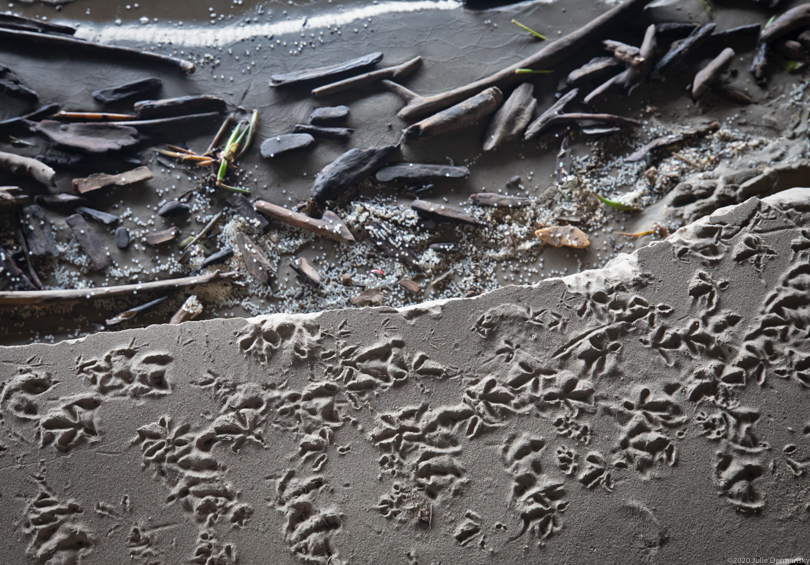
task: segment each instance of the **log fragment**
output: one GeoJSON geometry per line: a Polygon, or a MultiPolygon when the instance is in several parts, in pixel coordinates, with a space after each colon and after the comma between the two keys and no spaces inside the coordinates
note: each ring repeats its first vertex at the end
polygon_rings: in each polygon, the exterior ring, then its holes
{"type": "Polygon", "coordinates": [[[493,151],[504,144],[521,138],[532,119],[533,114],[537,104],[537,100],[533,95],[533,85],[529,83],[524,83],[513,91],[506,101],[495,113],[485,134],[483,151],[493,151]]]}
{"type": "Polygon", "coordinates": [[[316,219],[274,204],[258,199],[254,204],[255,210],[271,218],[286,224],[306,230],[341,243],[353,244],[356,240],[341,219],[333,212],[326,210],[321,219],[316,219]]]}
{"type": "Polygon", "coordinates": [[[35,257],[58,256],[58,250],[52,225],[45,212],[41,206],[34,204],[23,208],[20,212],[20,225],[28,247],[30,254],[35,257]]]}
{"type": "Polygon", "coordinates": [[[74,214],[66,218],[66,223],[70,227],[74,237],[90,260],[91,267],[96,270],[103,270],[111,264],[111,259],[108,252],[104,250],[103,246],[84,218],[81,214],[74,214]]]}
{"type": "Polygon", "coordinates": [[[246,269],[250,275],[262,284],[268,284],[270,276],[275,275],[275,271],[263,252],[247,234],[240,232],[236,234],[236,244],[244,260],[246,269]]]}
{"type": "MultiPolygon", "coordinates": [[[[437,113],[432,116],[414,124],[403,130],[403,139],[407,141],[452,132],[475,124],[483,118],[496,111],[503,101],[503,93],[496,87],[491,87],[478,94],[451,107],[437,113]]],[[[390,85],[395,84],[388,81],[384,81],[390,85]]]]}

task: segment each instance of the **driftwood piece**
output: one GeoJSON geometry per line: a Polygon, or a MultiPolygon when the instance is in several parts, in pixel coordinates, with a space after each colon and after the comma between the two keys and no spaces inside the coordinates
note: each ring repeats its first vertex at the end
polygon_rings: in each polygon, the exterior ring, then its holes
{"type": "Polygon", "coordinates": [[[702,96],[711,86],[718,79],[719,75],[729,67],[735,55],[734,49],[729,48],[725,48],[722,52],[697,73],[692,84],[692,97],[696,100],[702,96]]]}
{"type": "Polygon", "coordinates": [[[114,240],[116,245],[119,249],[125,249],[129,246],[131,239],[129,231],[125,226],[121,226],[116,229],[114,236],[114,240]]]}
{"type": "Polygon", "coordinates": [[[24,85],[17,75],[9,68],[0,63],[0,94],[4,94],[22,100],[35,103],[38,99],[38,95],[35,91],[24,85]]]}
{"type": "Polygon", "coordinates": [[[535,109],[537,105],[537,101],[533,94],[534,88],[531,83],[523,83],[513,91],[506,101],[494,114],[484,138],[483,151],[491,151],[508,142],[520,139],[531,121],[535,109]]]}
{"type": "Polygon", "coordinates": [[[611,124],[622,127],[640,127],[642,123],[637,120],[612,114],[596,113],[568,113],[566,114],[557,114],[548,118],[545,123],[543,128],[536,133],[539,134],[559,124],[589,122],[594,122],[611,124]]]}
{"type": "Polygon", "coordinates": [[[545,243],[555,247],[569,247],[577,249],[582,249],[588,247],[590,243],[586,234],[575,226],[552,226],[535,231],[535,235],[545,243]]]}
{"type": "Polygon", "coordinates": [[[316,176],[311,191],[311,198],[321,207],[326,201],[336,199],[350,188],[371,175],[384,165],[394,154],[397,150],[397,146],[389,145],[387,146],[364,149],[354,148],[346,152],[337,159],[323,168],[316,176]]]}
{"type": "Polygon", "coordinates": [[[66,35],[74,35],[76,29],[70,26],[55,24],[39,19],[28,18],[8,13],[0,14],[0,27],[11,29],[29,31],[43,33],[50,33],[66,35]]]}
{"type": "Polygon", "coordinates": [[[147,234],[143,238],[145,243],[154,246],[160,245],[175,240],[180,231],[176,226],[162,230],[154,231],[147,234]]]}
{"type": "Polygon", "coordinates": [[[21,194],[21,190],[19,187],[9,186],[0,186],[0,209],[5,209],[12,208],[27,204],[29,199],[27,195],[21,194]]]}
{"type": "Polygon", "coordinates": [[[639,56],[644,60],[639,65],[629,67],[619,75],[615,82],[618,87],[622,89],[625,95],[630,95],[648,76],[652,67],[653,57],[656,47],[656,26],[652,23],[646,30],[639,52],[639,56]]]}
{"type": "Polygon", "coordinates": [[[350,90],[357,89],[385,79],[389,80],[394,79],[403,78],[412,73],[422,65],[422,58],[418,56],[399,65],[394,66],[369,72],[316,88],[312,90],[312,97],[319,98],[350,90]]]}
{"type": "Polygon", "coordinates": [[[0,305],[19,306],[45,304],[57,302],[83,301],[98,298],[105,298],[123,296],[130,296],[137,293],[174,290],[204,284],[208,284],[231,279],[238,274],[234,272],[221,273],[216,271],[209,274],[159,281],[126,285],[90,288],[58,290],[26,291],[14,291],[0,292],[0,305]]]}
{"type": "Polygon", "coordinates": [[[640,48],[617,41],[613,40],[604,40],[603,45],[606,50],[611,51],[616,59],[621,62],[631,66],[638,66],[646,60],[640,53],[640,48]]]}
{"type": "Polygon", "coordinates": [[[169,65],[180,69],[189,74],[193,73],[196,68],[195,64],[189,61],[144,50],[97,43],[66,36],[0,28],[0,41],[10,42],[16,45],[32,44],[39,45],[61,50],[66,53],[73,51],[82,51],[117,57],[140,59],[146,62],[154,62],[169,65]]]}
{"type": "Polygon", "coordinates": [[[268,159],[272,159],[289,152],[306,148],[311,146],[316,142],[312,135],[305,133],[293,133],[291,134],[284,134],[267,138],[260,146],[260,153],[263,158],[268,159]]]}
{"type": "Polygon", "coordinates": [[[35,257],[42,257],[49,256],[54,257],[58,256],[58,250],[52,225],[45,212],[39,205],[35,204],[23,208],[20,212],[20,225],[28,246],[30,254],[35,257]]]}
{"type": "Polygon", "coordinates": [[[530,206],[532,202],[528,198],[504,195],[495,193],[474,193],[469,197],[473,204],[483,207],[512,208],[522,208],[530,206]]]}
{"type": "Polygon", "coordinates": [[[275,87],[285,87],[316,82],[326,82],[343,75],[353,74],[373,66],[383,59],[383,53],[376,52],[337,64],[311,69],[273,75],[271,77],[270,86],[275,87]]]}
{"type": "Polygon", "coordinates": [[[769,25],[761,31],[759,38],[760,43],[769,43],[785,36],[799,29],[810,26],[810,4],[802,4],[784,12],[769,25]]]}
{"type": "Polygon", "coordinates": [[[653,70],[653,78],[662,77],[675,65],[691,54],[696,52],[698,48],[709,40],[716,27],[716,23],[708,23],[698,28],[682,41],[676,45],[673,45],[669,50],[659,61],[655,66],[653,70]]]}
{"type": "Polygon", "coordinates": [[[222,98],[208,95],[188,96],[156,100],[146,100],[135,103],[134,109],[138,117],[142,120],[147,120],[181,116],[190,114],[223,113],[227,108],[227,104],[222,98]]]}
{"type": "Polygon", "coordinates": [[[226,203],[233,208],[236,213],[246,219],[254,228],[264,232],[269,228],[270,224],[266,218],[256,212],[251,202],[245,196],[238,194],[233,194],[226,199],[226,203]]]}
{"type": "Polygon", "coordinates": [[[184,303],[172,317],[169,323],[171,325],[176,325],[191,320],[200,315],[203,311],[203,306],[196,295],[190,295],[184,303]]]}
{"type": "Polygon", "coordinates": [[[462,166],[454,166],[435,164],[407,163],[402,163],[382,168],[376,172],[375,177],[379,182],[404,183],[424,183],[446,178],[459,179],[468,177],[470,173],[469,168],[462,166]]]}
{"type": "Polygon", "coordinates": [[[221,250],[214,253],[204,259],[200,265],[201,270],[213,265],[221,264],[231,258],[234,254],[234,250],[230,247],[226,247],[221,250]]]}
{"type": "Polygon", "coordinates": [[[88,153],[97,154],[120,151],[135,146],[138,142],[138,131],[132,127],[113,123],[77,123],[65,124],[52,120],[44,120],[35,125],[34,130],[59,146],[69,148],[88,153]]]}
{"type": "Polygon", "coordinates": [[[623,64],[614,57],[595,57],[581,67],[570,72],[566,79],[566,84],[572,86],[577,86],[582,84],[588,82],[602,78],[607,75],[623,68],[623,64]]]}
{"type": "Polygon", "coordinates": [[[35,203],[49,208],[73,210],[78,206],[85,206],[89,204],[89,201],[85,198],[71,194],[59,193],[60,194],[42,195],[37,195],[34,199],[35,203]]]}
{"type": "Polygon", "coordinates": [[[81,206],[77,206],[74,210],[86,218],[96,221],[105,225],[112,225],[120,221],[120,217],[108,213],[87,207],[81,206]]]}
{"type": "Polygon", "coordinates": [[[486,225],[473,216],[463,210],[453,207],[416,199],[409,206],[421,216],[432,219],[450,221],[478,226],[486,225]]]}
{"type": "Polygon", "coordinates": [[[669,148],[686,140],[695,137],[704,135],[718,130],[720,126],[718,122],[711,122],[693,127],[685,128],[676,133],[660,137],[646,144],[632,154],[625,158],[625,162],[635,162],[644,159],[649,155],[660,150],[669,148]]]}
{"type": "Polygon", "coordinates": [[[37,288],[29,278],[19,267],[14,260],[12,254],[1,245],[0,246],[0,274],[4,274],[8,279],[12,283],[22,282],[26,286],[31,289],[37,291],[37,288]]]}
{"type": "Polygon", "coordinates": [[[399,261],[408,267],[417,271],[421,270],[418,264],[419,258],[415,252],[409,245],[401,243],[388,225],[379,222],[371,221],[364,225],[365,230],[369,235],[372,242],[384,255],[399,261]]]}
{"type": "Polygon", "coordinates": [[[764,85],[768,81],[769,66],[769,62],[771,50],[771,44],[762,41],[758,46],[750,67],[749,70],[756,82],[760,85],[764,85]]]}
{"type": "Polygon", "coordinates": [[[318,287],[321,283],[321,277],[314,267],[308,262],[306,258],[302,258],[291,259],[290,266],[301,278],[304,282],[313,286],[318,287]]]}
{"type": "Polygon", "coordinates": [[[97,90],[92,93],[93,98],[102,104],[112,104],[129,100],[138,99],[143,99],[158,92],[162,86],[162,81],[154,77],[146,78],[113,87],[97,90]]]}
{"type": "Polygon", "coordinates": [[[298,134],[308,134],[317,137],[321,137],[343,141],[348,141],[355,130],[350,128],[340,127],[330,127],[318,126],[307,124],[295,124],[293,131],[298,134]]]}
{"type": "Polygon", "coordinates": [[[340,105],[333,107],[319,107],[312,111],[308,119],[308,122],[313,125],[320,126],[328,126],[338,124],[344,122],[347,118],[350,112],[349,106],[340,105]]]}
{"type": "Polygon", "coordinates": [[[111,259],[108,252],[104,250],[103,246],[84,218],[81,214],[74,214],[66,218],[66,223],[70,227],[74,237],[78,242],[82,249],[89,258],[91,267],[95,270],[103,270],[111,264],[111,259]]]}
{"type": "MultiPolygon", "coordinates": [[[[491,87],[451,107],[441,111],[421,121],[411,125],[403,131],[403,139],[407,141],[430,136],[447,133],[473,125],[483,118],[496,111],[503,101],[503,93],[496,87],[491,87]]],[[[389,81],[384,81],[389,86],[396,84],[389,81]]],[[[399,89],[404,88],[397,85],[399,89]]]]}
{"type": "Polygon", "coordinates": [[[601,85],[593,90],[583,98],[583,104],[590,105],[595,100],[599,98],[609,91],[617,87],[620,81],[624,79],[626,70],[609,79],[601,85]]]}
{"type": "Polygon", "coordinates": [[[406,106],[399,111],[399,117],[407,121],[436,112],[466,99],[490,87],[494,86],[505,89],[522,81],[522,76],[515,73],[516,69],[527,68],[539,70],[548,69],[573,57],[616,26],[638,14],[651,0],[627,0],[608,10],[584,26],[562,38],[552,42],[548,42],[535,54],[487,77],[480,79],[469,84],[430,96],[419,96],[412,92],[405,96],[406,106]]]}
{"type": "Polygon", "coordinates": [[[105,326],[110,327],[132,319],[138,315],[153,310],[168,299],[168,296],[164,296],[127,310],[105,321],[105,326]]]}
{"type": "Polygon", "coordinates": [[[564,95],[547,109],[534,121],[529,125],[524,135],[524,140],[527,141],[537,136],[546,126],[549,119],[563,111],[568,104],[575,99],[578,94],[579,90],[575,88],[564,95]]]}
{"type": "Polygon", "coordinates": [[[321,219],[316,219],[274,204],[258,199],[254,204],[255,210],[277,221],[305,230],[341,243],[353,244],[356,240],[341,219],[334,212],[325,211],[321,219]]]}
{"type": "Polygon", "coordinates": [[[350,299],[350,302],[356,306],[361,307],[367,307],[381,305],[384,299],[384,295],[381,289],[377,288],[370,289],[366,289],[362,291],[356,296],[350,299]]]}
{"type": "Polygon", "coordinates": [[[159,216],[173,218],[188,215],[191,211],[191,207],[186,203],[175,200],[171,200],[162,205],[157,212],[159,216]]]}
{"type": "Polygon", "coordinates": [[[240,232],[236,234],[236,244],[244,260],[246,269],[250,275],[262,284],[268,284],[270,276],[275,276],[275,271],[263,252],[247,234],[240,232]]]}
{"type": "Polygon", "coordinates": [[[54,178],[56,173],[53,169],[38,160],[0,151],[0,168],[8,171],[16,175],[22,175],[31,177],[48,187],[55,187],[54,178]]]}
{"type": "Polygon", "coordinates": [[[147,166],[141,166],[126,172],[113,175],[102,173],[97,173],[85,178],[73,179],[72,184],[73,188],[77,193],[82,194],[113,186],[124,186],[152,179],[153,175],[147,166]]]}

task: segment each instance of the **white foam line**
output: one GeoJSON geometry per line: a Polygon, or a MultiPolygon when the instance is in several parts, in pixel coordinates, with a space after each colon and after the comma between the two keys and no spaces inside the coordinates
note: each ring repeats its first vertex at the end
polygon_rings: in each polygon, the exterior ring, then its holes
{"type": "Polygon", "coordinates": [[[458,9],[462,4],[456,0],[417,0],[415,1],[389,1],[306,18],[302,18],[271,23],[262,23],[235,25],[223,25],[220,21],[209,28],[197,25],[187,28],[171,25],[150,23],[140,27],[132,26],[123,27],[105,26],[95,29],[84,26],[76,33],[78,37],[102,43],[132,42],[143,44],[167,43],[175,46],[190,47],[206,47],[231,44],[254,37],[269,36],[279,36],[296,33],[304,30],[311,31],[337,26],[344,26],[355,21],[382,15],[422,11],[451,10],[458,9]]]}

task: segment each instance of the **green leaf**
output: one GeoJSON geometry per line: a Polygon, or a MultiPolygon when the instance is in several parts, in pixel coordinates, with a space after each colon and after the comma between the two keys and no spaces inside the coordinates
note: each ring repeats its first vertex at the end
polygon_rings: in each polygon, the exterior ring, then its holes
{"type": "Polygon", "coordinates": [[[530,33],[540,40],[546,40],[547,38],[539,33],[513,19],[511,22],[512,23],[516,25],[522,29],[530,33]]]}
{"type": "Polygon", "coordinates": [[[767,29],[775,20],[777,16],[774,13],[774,16],[773,14],[769,20],[768,20],[763,29],[767,29]]]}
{"type": "Polygon", "coordinates": [[[596,194],[596,197],[604,204],[610,208],[625,212],[636,212],[641,210],[637,207],[633,206],[617,201],[613,201],[596,194]]]}
{"type": "Polygon", "coordinates": [[[551,74],[555,71],[551,70],[536,70],[525,68],[515,69],[515,74],[551,74]]]}

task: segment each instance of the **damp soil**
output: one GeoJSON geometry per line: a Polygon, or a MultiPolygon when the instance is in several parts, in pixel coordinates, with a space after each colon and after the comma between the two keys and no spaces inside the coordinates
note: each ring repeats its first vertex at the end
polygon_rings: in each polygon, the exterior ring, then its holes
{"type": "MultiPolygon", "coordinates": [[[[248,275],[240,252],[218,268],[240,272],[239,281],[195,290],[204,308],[201,319],[354,307],[350,300],[365,289],[381,288],[385,305],[400,306],[433,299],[472,296],[509,284],[527,284],[604,265],[609,259],[655,240],[656,234],[633,239],[618,233],[648,230],[657,221],[673,232],[683,220],[665,215],[666,195],[681,180],[722,166],[747,168],[746,156],[783,144],[805,143],[784,137],[794,110],[803,103],[805,74],[776,70],[766,88],[756,85],[747,71],[755,49],[741,50],[732,65],[734,83],[755,99],[753,104],[742,106],[711,93],[696,104],[686,91],[700,60],[671,74],[665,82],[643,84],[632,96],[610,95],[597,109],[641,120],[639,129],[593,139],[575,131],[569,137],[573,168],[568,175],[554,175],[563,132],[528,142],[515,142],[488,153],[481,151],[487,121],[455,133],[403,144],[401,161],[467,166],[470,177],[437,182],[418,198],[467,210],[486,223],[486,228],[421,222],[409,208],[414,194],[367,181],[334,208],[359,240],[351,249],[278,223],[265,233],[256,232],[223,204],[230,193],[213,187],[213,171],[157,156],[154,148],[168,142],[202,152],[209,145],[217,126],[189,127],[144,145],[127,160],[96,159],[79,171],[58,170],[56,192],[71,192],[71,180],[97,172],[118,173],[143,163],[155,176],[146,183],[103,190],[92,195],[92,207],[118,215],[134,239],[125,252],[114,246],[115,226],[90,225],[109,252],[113,266],[92,272],[64,220],[71,214],[48,210],[60,248],[59,258],[35,265],[45,288],[76,288],[147,282],[193,274],[204,256],[234,244],[236,232],[248,232],[262,248],[277,273],[266,286],[248,275]],[[656,161],[652,172],[648,163],[625,164],[622,158],[653,138],[709,119],[721,123],[720,130],[656,161]],[[227,214],[189,265],[181,265],[176,243],[154,248],[141,242],[145,233],[177,226],[182,238],[196,234],[223,208],[227,214]],[[370,221],[384,221],[420,252],[419,271],[386,257],[372,245],[363,225],[370,221]],[[533,231],[559,222],[578,226],[588,234],[592,244],[584,250],[544,247],[533,231]],[[536,205],[526,210],[506,212],[473,207],[468,196],[484,191],[530,198],[536,205]],[[322,277],[317,289],[298,279],[289,261],[304,256],[322,277]],[[162,218],[155,213],[165,202],[181,197],[192,207],[188,218],[162,218]],[[641,213],[618,212],[594,202],[592,193],[640,206],[641,213]],[[427,250],[431,243],[459,242],[459,250],[447,256],[427,250]],[[415,294],[397,284],[401,278],[415,279],[423,288],[415,294]]],[[[418,93],[435,93],[479,79],[538,51],[539,42],[510,23],[514,18],[554,39],[569,34],[606,10],[607,4],[574,0],[530,1],[484,10],[471,10],[456,2],[222,2],[182,3],[81,0],[61,6],[12,3],[2,9],[77,27],[77,36],[91,41],[141,47],[195,61],[195,74],[131,60],[60,52],[2,41],[1,60],[39,94],[41,103],[56,102],[66,111],[100,111],[91,92],[149,76],[163,80],[160,98],[205,94],[223,97],[231,109],[260,110],[260,126],[253,146],[238,162],[230,183],[250,189],[249,197],[291,208],[307,199],[316,173],[348,149],[396,144],[407,124],[396,117],[403,101],[380,87],[315,100],[306,88],[274,89],[269,86],[270,75],[332,64],[380,50],[385,56],[379,68],[422,56],[425,64],[402,83],[418,93]],[[260,143],[304,123],[317,106],[349,106],[348,126],[355,130],[348,144],[320,138],[313,148],[268,161],[259,156],[260,143]]],[[[70,339],[105,329],[105,320],[160,295],[34,308],[0,309],[0,341],[7,344],[70,339]]],[[[603,52],[596,44],[552,74],[532,77],[539,111],[552,105],[559,81],[570,71],[603,52]]],[[[771,13],[752,4],[734,7],[715,5],[713,17],[719,29],[767,21],[771,13]]],[[[172,295],[154,310],[115,327],[135,327],[167,322],[191,292],[172,295]]],[[[709,20],[699,1],[683,2],[666,17],[703,23],[709,20]]],[[[637,20],[609,36],[638,46],[647,21],[637,20]]],[[[0,136],[0,150],[35,156],[46,151],[45,141],[31,134],[32,147],[18,148],[0,136]]],[[[4,98],[0,120],[33,110],[32,106],[4,98]]],[[[0,185],[19,184],[30,195],[46,193],[43,188],[0,172],[0,185]]],[[[14,214],[0,212],[0,239],[13,239],[14,214]]],[[[107,107],[108,111],[130,111],[131,103],[107,107]]]]}

